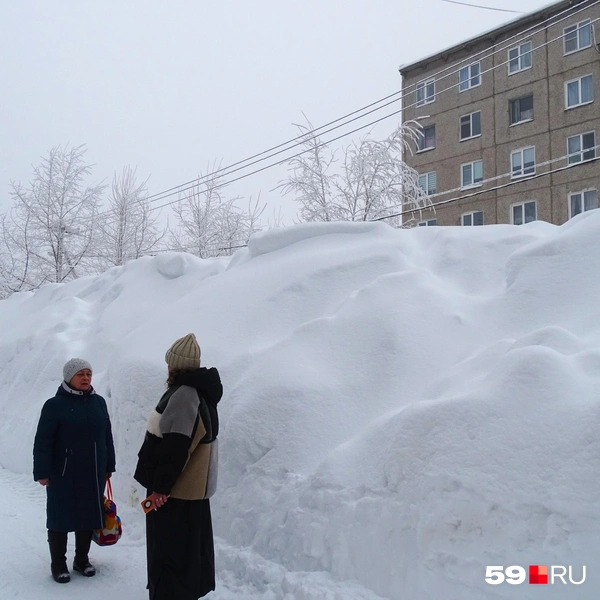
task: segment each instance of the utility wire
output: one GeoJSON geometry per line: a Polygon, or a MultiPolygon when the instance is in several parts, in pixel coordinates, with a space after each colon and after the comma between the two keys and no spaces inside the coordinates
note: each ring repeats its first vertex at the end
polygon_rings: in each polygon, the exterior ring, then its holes
{"type": "MultiPolygon", "coordinates": [[[[394,214],[366,220],[368,222],[375,222],[397,217],[407,214],[413,214],[417,212],[427,211],[435,207],[474,197],[493,191],[521,184],[572,168],[600,160],[600,156],[581,162],[567,165],[563,167],[521,178],[512,181],[492,188],[482,189],[472,193],[448,199],[422,208],[410,209],[394,214]]],[[[161,249],[152,251],[143,256],[153,255],[166,252],[177,252],[193,250],[196,249],[190,246],[176,249],[161,249]]],[[[227,250],[243,248],[248,246],[248,244],[241,244],[233,246],[207,246],[206,250],[227,250]]],[[[569,154],[543,163],[536,164],[536,168],[545,165],[568,158],[569,154]]],[[[512,174],[507,173],[487,180],[485,181],[492,181],[512,174]]],[[[429,196],[432,198],[455,190],[448,190],[449,191],[429,196]]],[[[600,145],[596,145],[593,149],[599,149],[600,145]]]]}
{"type": "MultiPolygon", "coordinates": [[[[371,219],[368,221],[379,221],[391,218],[395,218],[407,214],[413,214],[416,212],[426,211],[436,207],[463,200],[475,197],[483,194],[502,189],[541,178],[552,174],[564,171],[568,169],[574,168],[582,164],[592,163],[600,160],[600,155],[594,158],[586,160],[584,163],[577,163],[569,164],[563,167],[521,178],[494,187],[481,190],[465,195],[444,200],[425,207],[408,209],[391,215],[371,219]]],[[[549,162],[553,162],[566,158],[562,157],[549,162]]],[[[595,146],[597,149],[599,146],[595,146]]]]}
{"type": "MultiPolygon", "coordinates": [[[[220,189],[220,188],[265,170],[285,163],[315,149],[329,144],[349,135],[376,124],[391,117],[399,114],[408,108],[414,107],[418,103],[414,103],[377,119],[331,139],[321,143],[315,144],[314,148],[303,150],[295,154],[235,178],[222,183],[217,184],[213,189],[220,189]]],[[[552,43],[564,39],[562,34],[554,38],[531,49],[532,53],[552,43]]],[[[509,59],[480,72],[480,77],[496,69],[503,67],[509,63],[509,59]]],[[[172,201],[154,207],[149,210],[156,210],[179,202],[179,199],[172,201]]],[[[459,82],[439,91],[440,94],[446,92],[459,86],[459,82]]],[[[194,188],[196,184],[195,185],[180,189],[178,193],[188,191],[194,188]]],[[[328,133],[338,128],[333,128],[323,133],[328,133]]],[[[168,194],[162,198],[166,198],[175,194],[168,194]]],[[[600,19],[599,17],[590,23],[594,23],[600,19]]]]}
{"type": "MultiPolygon", "coordinates": [[[[317,128],[306,132],[289,141],[254,155],[249,158],[212,172],[208,174],[162,192],[147,197],[152,203],[189,190],[212,177],[213,178],[221,172],[220,177],[224,177],[302,145],[302,140],[289,148],[283,149],[268,156],[264,155],[274,150],[312,135],[318,131],[374,106],[401,93],[399,91],[346,115],[317,128]],[[231,167],[245,163],[252,159],[264,156],[264,157],[242,167],[231,169],[231,167]]],[[[554,25],[582,11],[600,3],[600,0],[596,0],[593,4],[574,11],[568,9],[550,17],[526,30],[492,47],[503,46],[484,58],[486,58],[504,50],[513,39],[520,36],[522,40],[529,36],[523,35],[536,27],[540,31],[548,28],[544,24],[554,20],[565,13],[570,13],[554,23],[554,25]]],[[[299,153],[221,184],[216,185],[214,189],[224,187],[229,184],[272,167],[280,165],[309,151],[305,150],[299,153]]],[[[398,110],[358,128],[332,139],[322,143],[318,147],[325,145],[373,125],[398,114],[403,110],[398,110]]],[[[321,133],[321,135],[331,132],[386,107],[402,99],[401,97],[321,133]]],[[[429,78],[438,81],[456,73],[461,69],[459,68],[440,77],[435,74],[429,78]]],[[[473,62],[474,58],[490,50],[488,48],[474,55],[470,56],[459,64],[466,62],[473,62]]],[[[508,60],[480,73],[481,76],[508,63],[508,60]]],[[[563,38],[561,35],[533,49],[532,52],[547,45],[552,42],[563,38]]],[[[458,83],[436,92],[437,96],[458,86],[458,83]]],[[[179,200],[151,208],[152,211],[174,204],[179,200]]],[[[110,215],[112,211],[108,210],[98,215],[110,215]]],[[[416,102],[403,108],[405,109],[416,106],[416,102]]],[[[451,67],[448,67],[437,73],[442,74],[451,67]]],[[[405,90],[418,85],[411,83],[405,90]]],[[[598,18],[591,22],[596,22],[598,18]]]]}
{"type": "Polygon", "coordinates": [[[442,1],[454,4],[477,8],[508,13],[527,14],[522,11],[511,10],[479,5],[471,4],[454,0],[442,0],[442,1]]]}
{"type": "MultiPolygon", "coordinates": [[[[300,141],[300,143],[296,144],[290,148],[282,150],[284,152],[302,144],[302,139],[330,126],[384,102],[399,95],[395,100],[352,120],[342,124],[339,127],[343,126],[365,116],[401,100],[416,87],[418,83],[408,85],[404,90],[400,90],[358,109],[339,118],[304,133],[292,139],[232,164],[168,189],[148,196],[147,199],[153,201],[159,201],[165,197],[168,192],[180,190],[181,187],[212,178],[216,175],[247,162],[290,144],[300,141]]],[[[537,28],[545,29],[544,24],[568,12],[570,13],[558,21],[557,23],[589,7],[585,7],[573,12],[571,8],[550,17],[526,30],[515,35],[495,45],[491,48],[487,48],[459,62],[458,65],[461,65],[466,62],[471,62],[479,56],[498,46],[503,46],[490,54],[484,58],[486,58],[504,50],[506,46],[519,36],[523,39],[529,37],[528,33],[537,28]]],[[[459,72],[461,66],[453,65],[452,67],[447,67],[433,75],[428,79],[436,79],[437,82],[459,72]],[[454,69],[444,75],[441,75],[450,69],[454,69]]],[[[591,6],[598,4],[600,0],[596,0],[591,6]]],[[[331,129],[320,134],[322,135],[331,131],[331,129]]],[[[446,91],[442,90],[438,94],[446,91]]]]}

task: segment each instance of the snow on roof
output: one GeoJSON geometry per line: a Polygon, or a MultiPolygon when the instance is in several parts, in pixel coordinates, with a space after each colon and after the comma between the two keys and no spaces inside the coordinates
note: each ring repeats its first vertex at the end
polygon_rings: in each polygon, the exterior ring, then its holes
{"type": "Polygon", "coordinates": [[[580,3],[586,0],[562,0],[559,2],[553,2],[524,15],[509,20],[502,25],[489,29],[474,37],[467,38],[453,45],[442,50],[409,63],[400,65],[399,71],[403,76],[409,71],[419,66],[423,66],[444,55],[448,55],[461,49],[467,44],[471,44],[485,39],[493,34],[498,35],[503,32],[511,29],[518,25],[522,24],[542,18],[549,12],[555,12],[580,3]]]}

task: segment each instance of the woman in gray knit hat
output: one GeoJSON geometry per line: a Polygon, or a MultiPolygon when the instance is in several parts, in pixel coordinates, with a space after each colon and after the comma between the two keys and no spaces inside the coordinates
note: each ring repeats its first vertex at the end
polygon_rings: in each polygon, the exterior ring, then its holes
{"type": "Polygon", "coordinates": [[[194,334],[190,333],[176,341],[165,355],[168,371],[167,389],[150,415],[144,441],[140,450],[135,479],[146,488],[150,507],[146,521],[149,596],[151,600],[196,600],[215,589],[214,547],[209,499],[215,490],[216,482],[218,418],[217,405],[222,395],[222,386],[217,368],[200,368],[200,348],[194,334]]]}
{"type": "Polygon", "coordinates": [[[109,416],[105,400],[95,392],[92,386],[92,367],[85,359],[73,358],[63,366],[63,381],[54,397],[46,401],[42,409],[34,442],[34,479],[47,489],[47,524],[52,576],[59,583],[67,583],[70,579],[66,558],[67,533],[75,531],[75,554],[72,568],[88,578],[96,574],[95,568],[90,564],[88,556],[93,530],[104,526],[102,503],[106,480],[115,470],[115,453],[109,416]]]}

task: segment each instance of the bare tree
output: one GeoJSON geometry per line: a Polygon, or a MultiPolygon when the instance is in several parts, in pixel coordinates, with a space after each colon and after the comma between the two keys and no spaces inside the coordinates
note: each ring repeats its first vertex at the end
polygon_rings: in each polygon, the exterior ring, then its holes
{"type": "Polygon", "coordinates": [[[85,179],[91,174],[91,166],[84,162],[85,147],[81,146],[70,148],[55,146],[34,170],[33,177],[27,186],[13,181],[11,194],[14,205],[2,224],[2,237],[4,260],[4,279],[13,291],[36,288],[47,282],[62,282],[77,276],[77,272],[90,250],[98,203],[105,186],[101,184],[85,185],[85,179]]]}
{"type": "Polygon", "coordinates": [[[384,141],[375,141],[367,137],[345,149],[340,171],[333,173],[334,156],[322,142],[311,132],[312,126],[309,121],[308,126],[296,125],[302,133],[305,153],[290,161],[291,176],[278,186],[286,194],[295,194],[295,200],[300,203],[300,218],[305,221],[321,221],[338,220],[361,221],[390,217],[390,224],[401,225],[401,219],[396,214],[405,206],[419,209],[430,204],[427,194],[419,185],[419,174],[402,160],[404,153],[412,150],[411,144],[418,140],[420,128],[417,122],[408,122],[401,125],[384,141]]]}
{"type": "Polygon", "coordinates": [[[166,227],[162,229],[158,226],[159,214],[153,214],[148,198],[147,185],[148,179],[138,183],[136,170],[126,165],[120,175],[114,174],[109,199],[108,213],[104,219],[99,220],[95,234],[95,256],[100,269],[124,264],[128,260],[135,259],[156,250],[167,231],[166,227]]]}
{"type": "MultiPolygon", "coordinates": [[[[250,198],[247,211],[240,209],[237,204],[242,200],[240,196],[226,199],[223,194],[222,175],[217,174],[205,177],[202,182],[196,185],[183,196],[173,208],[177,217],[179,229],[172,233],[170,246],[174,249],[190,252],[202,258],[231,254],[236,247],[246,244],[251,234],[258,229],[258,220],[264,209],[260,204],[260,198],[253,204],[250,198]]],[[[216,161],[208,171],[214,173],[220,168],[216,161]]]]}
{"type": "Polygon", "coordinates": [[[301,145],[306,151],[289,162],[290,176],[275,189],[282,189],[283,194],[294,194],[296,201],[300,203],[300,217],[302,221],[326,221],[339,220],[336,204],[331,192],[333,185],[334,177],[330,171],[335,160],[334,153],[328,154],[328,149],[312,131],[314,127],[307,118],[307,125],[295,124],[301,134],[301,145]]]}

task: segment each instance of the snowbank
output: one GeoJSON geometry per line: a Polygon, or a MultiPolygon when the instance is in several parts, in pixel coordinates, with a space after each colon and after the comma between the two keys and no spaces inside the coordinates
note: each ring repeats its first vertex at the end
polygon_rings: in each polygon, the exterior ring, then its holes
{"type": "Polygon", "coordinates": [[[0,303],[0,408],[5,417],[0,428],[0,465],[17,473],[30,472],[32,438],[42,403],[59,386],[62,364],[73,355],[85,356],[94,366],[94,386],[109,400],[119,453],[115,484],[140,545],[142,521],[136,506],[141,493],[131,478],[147,415],[165,386],[164,352],[175,338],[194,330],[201,344],[203,364],[220,368],[226,392],[222,404],[220,487],[212,505],[216,533],[230,545],[249,549],[292,573],[326,572],[346,591],[354,584],[382,597],[398,600],[565,597],[565,589],[555,586],[490,586],[484,582],[485,565],[588,565],[586,584],[569,588],[568,598],[596,598],[600,557],[599,413],[600,335],[597,300],[600,295],[600,211],[592,211],[558,228],[538,221],[521,227],[425,228],[399,232],[381,224],[315,224],[261,233],[232,258],[205,261],[177,253],[135,261],[101,275],[14,296],[0,303]]]}

